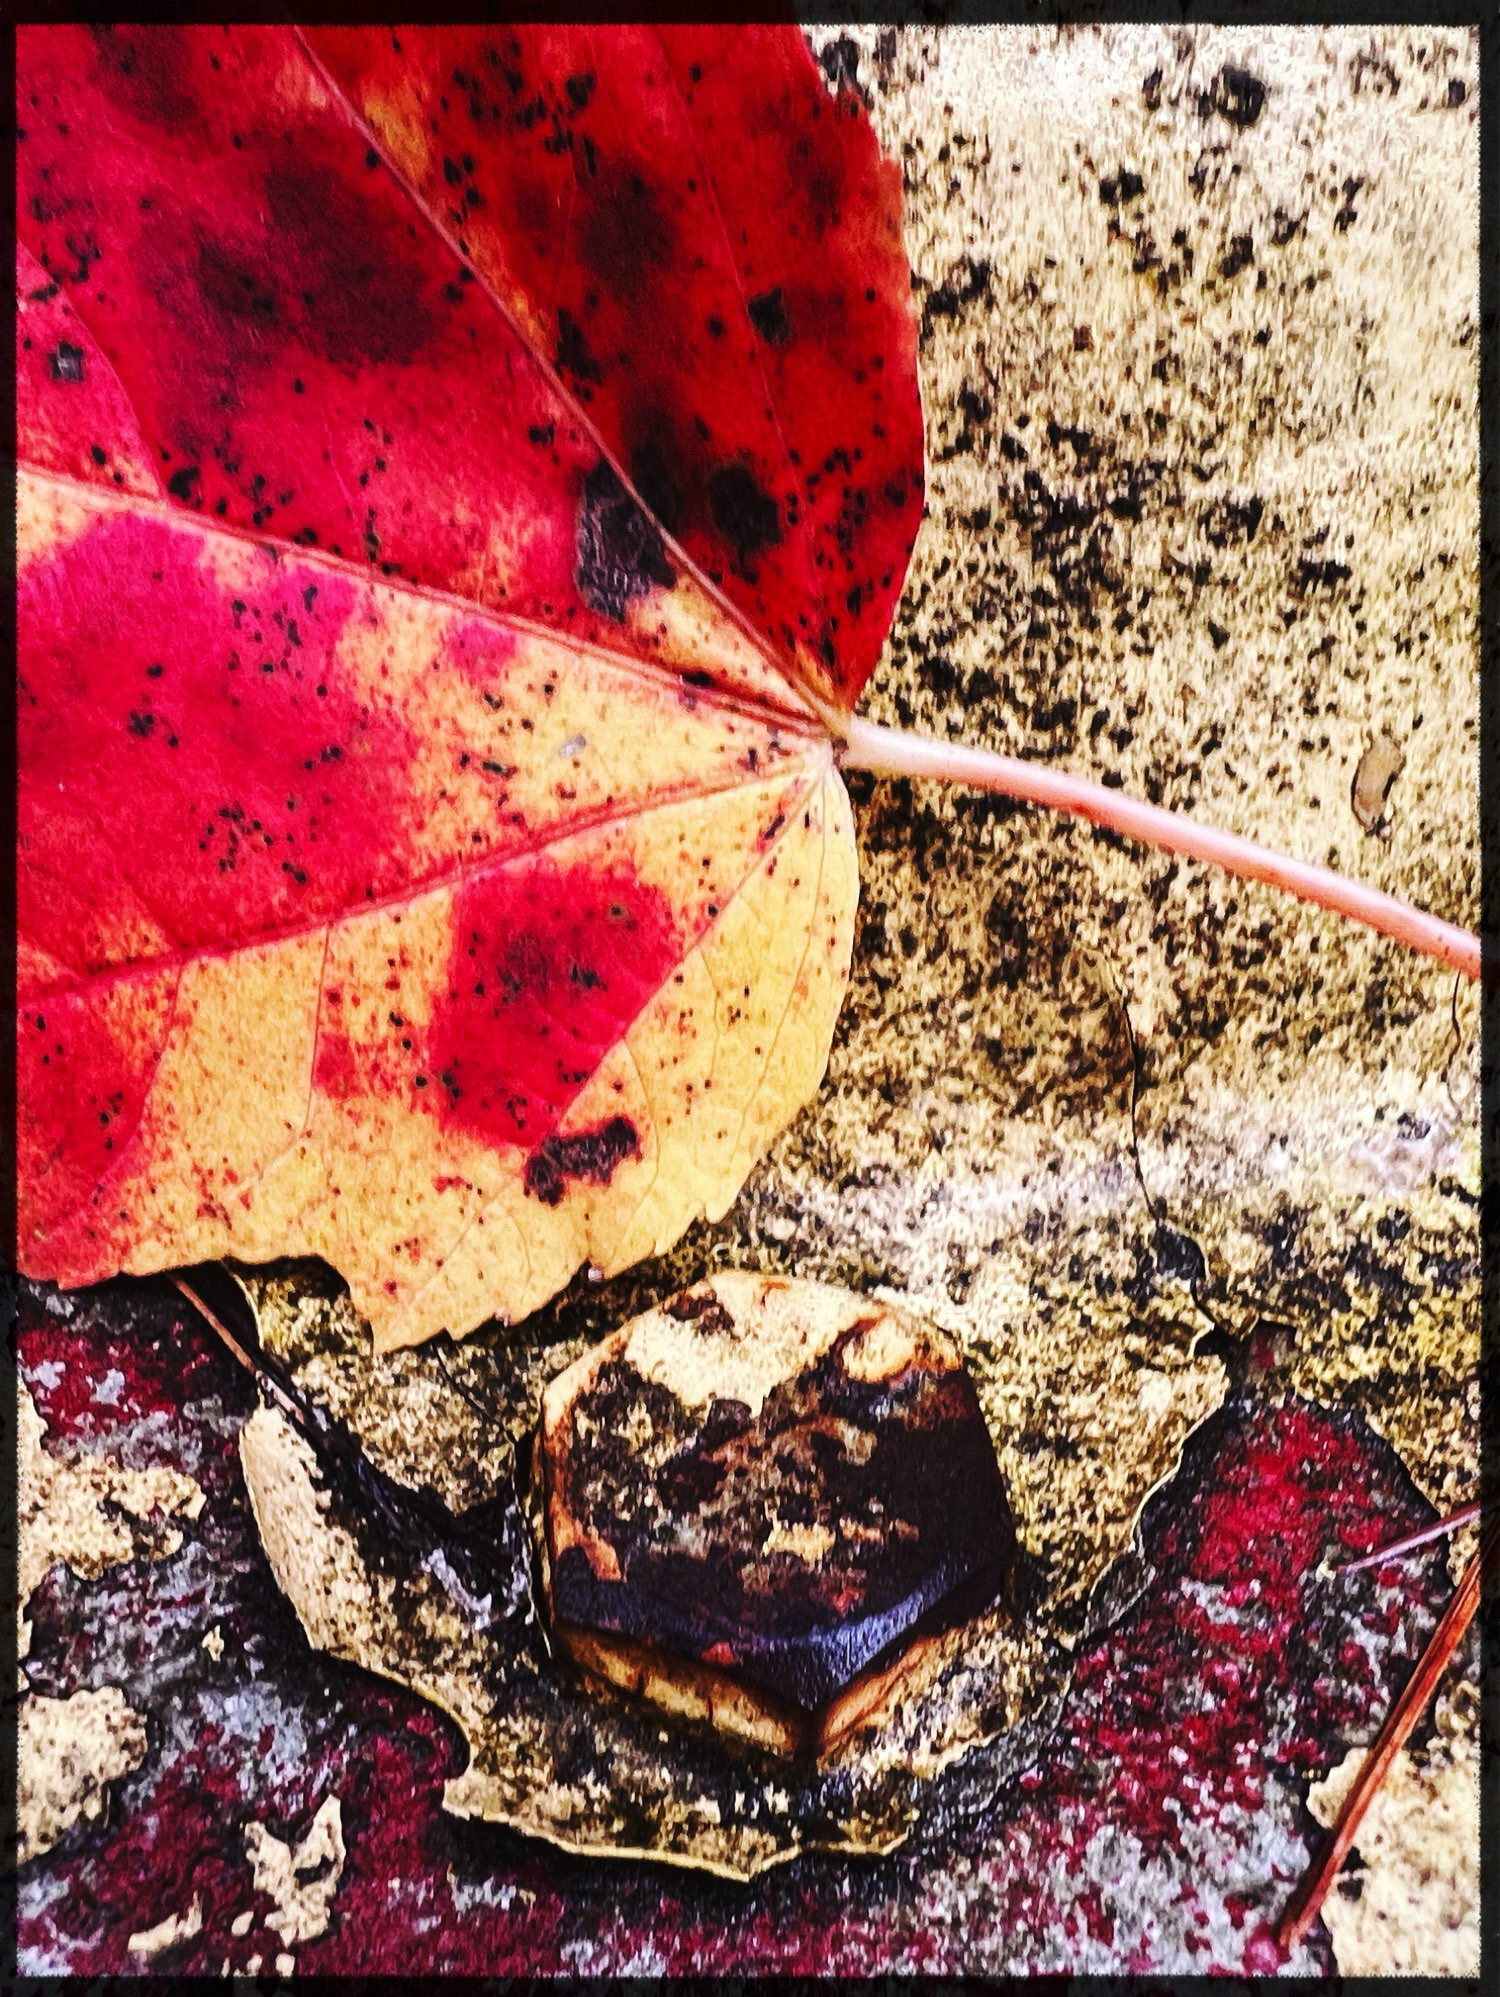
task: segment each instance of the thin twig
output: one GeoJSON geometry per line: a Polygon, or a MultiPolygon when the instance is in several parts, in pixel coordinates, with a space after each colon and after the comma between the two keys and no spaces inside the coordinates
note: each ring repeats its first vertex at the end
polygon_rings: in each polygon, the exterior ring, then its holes
{"type": "Polygon", "coordinates": [[[313,1448],[325,1483],[340,1492],[356,1512],[374,1519],[391,1543],[421,1562],[438,1549],[449,1561],[450,1578],[439,1577],[448,1593],[476,1629],[488,1626],[479,1618],[492,1594],[511,1572],[503,1558],[508,1520],[495,1521],[487,1503],[459,1516],[429,1488],[414,1490],[374,1465],[351,1430],[316,1406],[269,1355],[253,1358],[199,1293],[178,1274],[170,1280],[242,1365],[251,1372],[263,1394],[275,1398],[285,1416],[313,1448]]]}
{"type": "Polygon", "coordinates": [[[253,1357],[235,1337],[206,1301],[184,1278],[174,1273],[171,1277],[173,1284],[216,1334],[233,1356],[254,1378],[262,1391],[273,1395],[300,1431],[316,1430],[320,1425],[309,1420],[309,1408],[300,1401],[290,1382],[278,1377],[279,1369],[265,1359],[253,1357]]]}
{"type": "Polygon", "coordinates": [[[257,1363],[228,1329],[203,1298],[179,1275],[173,1274],[170,1279],[177,1289],[214,1331],[236,1360],[257,1379],[261,1376],[261,1370],[257,1363]]]}
{"type": "Polygon", "coordinates": [[[1324,867],[1291,858],[1252,841],[1048,766],[970,746],[928,739],[851,717],[841,723],[840,765],[880,774],[930,778],[967,785],[1077,815],[1116,833],[1274,887],[1359,922],[1474,979],[1495,976],[1500,959],[1482,956],[1479,937],[1383,892],[1324,867]]]}
{"type": "Polygon", "coordinates": [[[1362,1571],[1403,1555],[1453,1532],[1493,1507],[1500,1499],[1478,1500],[1462,1507],[1424,1528],[1341,1565],[1334,1570],[1337,1575],[1346,1575],[1362,1571]]]}
{"type": "Polygon", "coordinates": [[[1325,1897],[1355,1840],[1360,1824],[1389,1768],[1427,1706],[1441,1676],[1476,1613],[1484,1581],[1500,1563],[1500,1529],[1492,1526],[1479,1550],[1469,1562],[1412,1675],[1388,1717],[1348,1793],[1315,1864],[1296,1891],[1283,1916],[1276,1939],[1285,1955],[1300,1943],[1317,1918],[1325,1897]]]}

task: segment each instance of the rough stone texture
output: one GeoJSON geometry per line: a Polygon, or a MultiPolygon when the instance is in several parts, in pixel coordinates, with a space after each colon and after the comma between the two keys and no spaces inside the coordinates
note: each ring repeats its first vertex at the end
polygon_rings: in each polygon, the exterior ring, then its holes
{"type": "MultiPolygon", "coordinates": [[[[329,1795],[341,1799],[347,1858],[326,1934],[299,1946],[298,1969],[756,1971],[1268,1969],[1268,1933],[1314,1840],[1305,1786],[1371,1738],[1450,1584],[1443,1551],[1338,1584],[1319,1571],[1473,1494],[1478,1434],[1478,1005],[1452,977],[1321,915],[1005,803],[855,779],[864,887],[853,980],[823,1093],[783,1139],[725,1222],[614,1285],[577,1287],[509,1344],[482,1337],[429,1358],[482,1402],[535,1387],[588,1342],[712,1267],[773,1267],[905,1301],[966,1344],[1028,1550],[1054,1575],[1054,1630],[1075,1641],[1073,1690],[1053,1742],[1019,1781],[975,1753],[944,1774],[909,1844],[880,1861],[803,1856],[751,1888],[551,1854],[438,1809],[464,1758],[448,1723],[409,1696],[308,1652],[253,1537],[233,1446],[248,1399],[171,1299],[145,1288],[27,1305],[21,1356],[39,1408],[70,1450],[174,1467],[202,1483],[206,1505],[176,1554],[82,1580],[54,1566],[33,1597],[30,1684],[48,1698],[113,1684],[148,1721],[147,1759],[117,1784],[107,1826],[75,1829],[21,1875],[25,1964],[93,1973],[129,1966],[127,1939],[202,1897],[204,1928],[152,1966],[216,1971],[278,1954],[242,1843],[246,1821],[298,1842],[329,1795]],[[1092,1582],[1135,1537],[1141,1504],[1230,1382],[1235,1390],[1150,1509],[1114,1602],[1145,1588],[1117,1628],[1089,1635],[1092,1582]]],[[[1362,875],[1471,926],[1477,917],[1477,46],[1435,29],[1152,29],[816,30],[814,44],[867,91],[885,144],[905,162],[929,446],[930,508],[889,652],[866,706],[875,718],[1047,756],[1362,875]],[[1354,808],[1359,762],[1380,735],[1405,757],[1373,831],[1354,808]]],[[[479,1497],[486,1462],[431,1464],[418,1366],[372,1412],[371,1453],[479,1497]]],[[[1292,1966],[1333,1966],[1321,1929],[1292,1966]]]]}
{"type": "Polygon", "coordinates": [[[152,1927],[129,1937],[127,1947],[133,1956],[150,1957],[179,1946],[194,1939],[202,1930],[202,1902],[195,1896],[185,1911],[167,1915],[152,1927]]]}
{"type": "Polygon", "coordinates": [[[82,1690],[60,1701],[31,1695],[21,1702],[18,1721],[17,1852],[22,1864],[52,1849],[77,1822],[95,1823],[106,1814],[109,1784],[143,1761],[146,1745],[142,1716],[133,1710],[117,1687],[105,1686],[95,1690],[82,1690]]]}
{"type": "MultiPolygon", "coordinates": [[[[889,658],[866,703],[874,717],[1039,755],[1372,880],[1472,926],[1478,919],[1477,209],[1474,42],[1432,30],[847,30],[885,145],[905,159],[929,446],[929,511],[889,658]],[[1380,731],[1407,756],[1379,838],[1363,831],[1350,798],[1362,749],[1380,731]]],[[[1266,1317],[1288,1328],[1305,1386],[1355,1398],[1397,1443],[1438,1502],[1470,1496],[1477,1453],[1478,995],[1456,978],[1320,913],[1036,812],[895,783],[861,789],[862,910],[853,980],[822,1104],[796,1124],[750,1192],[766,1232],[785,1216],[800,1272],[889,1283],[914,1305],[986,1342],[1004,1324],[1016,1365],[995,1375],[991,1407],[1024,1484],[1028,1406],[1093,1401],[1097,1440],[1071,1463],[1034,1462],[1071,1515],[1099,1530],[1100,1493],[1118,1476],[1120,1381],[1100,1374],[1149,1310],[1241,1330],[1266,1317]],[[1198,1247],[1157,1238],[1154,1219],[1198,1247]]]]}
{"type": "MultiPolygon", "coordinates": [[[[131,1558],[164,1558],[182,1547],[181,1530],[165,1522],[172,1513],[194,1520],[202,1508],[203,1493],[191,1477],[163,1468],[138,1469],[107,1456],[84,1455],[77,1463],[59,1460],[44,1446],[45,1426],[25,1385],[17,1383],[18,1656],[25,1659],[33,1635],[26,1608],[49,1569],[61,1562],[76,1576],[89,1581],[131,1558]]],[[[114,1684],[76,1691],[61,1699],[31,1693],[23,1665],[17,1736],[17,1846],[19,1863],[52,1849],[75,1823],[99,1821],[107,1809],[109,1784],[141,1763],[147,1749],[143,1719],[114,1684]]],[[[95,1390],[109,1398],[124,1385],[123,1375],[111,1374],[95,1390]]]]}
{"type": "MultiPolygon", "coordinates": [[[[1344,1975],[1415,1974],[1477,1977],[1480,1969],[1479,1879],[1473,1856],[1479,1845],[1480,1751],[1474,1714],[1457,1711],[1450,1699],[1439,1704],[1434,1738],[1427,1752],[1399,1754],[1366,1816],[1354,1848],[1356,1862],[1342,1873],[1324,1911],[1339,1969],[1344,1975]]],[[[1356,1749],[1308,1793],[1308,1807],[1321,1825],[1332,1825],[1367,1756],[1356,1749]]]]}
{"type": "MultiPolygon", "coordinates": [[[[108,1567],[142,1554],[166,1557],[181,1547],[181,1530],[166,1522],[173,1513],[192,1520],[201,1508],[204,1497],[192,1478],[157,1468],[144,1471],[108,1458],[86,1455],[76,1461],[59,1460],[45,1445],[45,1426],[30,1395],[22,1385],[17,1390],[17,1506],[20,1554],[18,1575],[19,1651],[24,1659],[29,1639],[25,1603],[50,1567],[61,1560],[80,1578],[95,1579],[108,1567]]],[[[123,1377],[98,1383],[99,1395],[106,1399],[125,1385],[123,1377]]]]}
{"type": "Polygon", "coordinates": [[[346,1851],[343,1839],[341,1806],[337,1796],[328,1796],[320,1806],[305,1837],[294,1845],[279,1839],[258,1822],[245,1826],[245,1846],[252,1865],[255,1891],[269,1895],[276,1904],[265,1923],[286,1944],[305,1943],[324,1932],[344,1868],[346,1851]]]}

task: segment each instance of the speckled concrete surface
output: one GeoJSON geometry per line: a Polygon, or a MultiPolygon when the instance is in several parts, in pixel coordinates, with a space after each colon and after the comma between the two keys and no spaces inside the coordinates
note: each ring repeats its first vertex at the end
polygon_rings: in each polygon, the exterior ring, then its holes
{"type": "MultiPolygon", "coordinates": [[[[1477,222],[1474,46],[1433,33],[1131,30],[852,34],[885,144],[906,160],[929,442],[929,513],[890,653],[867,704],[877,717],[1042,756],[1345,869],[1472,925],[1477,919],[1477,222]],[[1362,749],[1380,729],[1406,754],[1378,836],[1364,831],[1350,800],[1362,749]]],[[[1457,1424],[1384,1410],[1434,1491],[1455,1495],[1475,1462],[1477,1408],[1463,1395],[1477,1352],[1477,999],[1457,979],[1321,914],[1039,814],[896,784],[869,786],[860,820],[865,892],[854,979],[823,1102],[800,1121],[755,1189],[768,1206],[826,1185],[814,1233],[826,1274],[866,1253],[866,1275],[1029,1344],[1024,1379],[1047,1399],[1089,1363],[1053,1308],[1039,1333],[1015,1322],[1015,1300],[1062,1280],[1060,1240],[1108,1284],[1090,1236],[1106,1226],[1151,1266],[1151,1212],[1195,1237],[1207,1264],[1195,1301],[1220,1323],[1277,1315],[1301,1334],[1309,1382],[1325,1367],[1373,1409],[1403,1370],[1445,1373],[1457,1424]],[[1111,1118],[1129,1118],[1127,1012],[1137,1060],[1136,1161],[1111,1118]]]]}
{"type": "MultiPolygon", "coordinates": [[[[244,1822],[300,1840],[326,1794],[342,1796],[348,1864],[307,1967],[1160,1969],[1267,1967],[1264,1931],[1310,1848],[1304,1786],[1369,1736],[1442,1597],[1441,1553],[1361,1596],[1355,1635],[1315,1574],[1342,1532],[1362,1548],[1426,1514],[1362,1419],[1397,1445],[1420,1492],[1442,1505],[1471,1495],[1477,1452],[1477,1005],[1452,977],[1315,912],[1005,803],[854,779],[864,889],[853,979],[825,1085],[718,1229],[696,1228],[673,1255],[597,1291],[581,1284],[528,1326],[524,1360],[483,1338],[430,1356],[471,1387],[525,1364],[538,1372],[708,1267],[780,1268],[907,1300],[966,1342],[1030,1549],[1052,1574],[1051,1628],[1079,1642],[1094,1580],[1131,1541],[1142,1501],[1229,1390],[1133,1572],[1150,1586],[1117,1634],[1081,1640],[1071,1715],[1034,1777],[1000,1795],[967,1763],[907,1855],[869,1867],[804,1858],[750,1898],[634,1868],[599,1873],[436,1817],[436,1792],[462,1759],[445,1724],[407,1698],[308,1655],[254,1545],[230,1449],[245,1409],[171,1307],[152,1303],[126,1426],[95,1395],[133,1323],[123,1291],[105,1291],[80,1329],[36,1311],[26,1364],[72,1369],[48,1389],[68,1451],[139,1450],[202,1480],[209,1502],[176,1555],[81,1585],[52,1570],[30,1670],[47,1697],[111,1683],[147,1718],[147,1759],[119,1782],[107,1826],[72,1830],[21,1879],[31,1967],[126,1967],[126,1939],[204,1900],[204,1928],[154,1967],[271,1964],[277,1937],[230,1925],[253,1903],[244,1822]],[[402,1824],[382,1816],[382,1793],[413,1799],[402,1824]],[[233,1633],[222,1663],[202,1648],[216,1626],[233,1633]]],[[[865,704],[873,718],[1044,756],[1369,878],[1466,924],[1477,919],[1477,55],[1473,39],[1438,31],[1157,29],[815,32],[814,44],[867,91],[885,146],[904,160],[928,431],[929,511],[888,655],[865,704]],[[1383,734],[1405,758],[1372,832],[1350,795],[1362,753],[1383,734]]],[[[1294,1966],[1332,1966],[1321,1936],[1294,1966]]]]}

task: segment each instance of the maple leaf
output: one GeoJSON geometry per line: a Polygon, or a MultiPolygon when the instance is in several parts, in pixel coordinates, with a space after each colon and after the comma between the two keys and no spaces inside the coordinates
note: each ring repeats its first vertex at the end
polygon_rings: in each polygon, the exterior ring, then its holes
{"type": "Polygon", "coordinates": [[[852,94],[831,98],[795,29],[64,29],[25,30],[19,71],[20,1241],[24,1269],[71,1285],[211,1257],[318,1253],[342,1271],[382,1346],[527,1313],[587,1261],[609,1273],[672,1243],[696,1214],[722,1215],[768,1142],[820,1082],[849,969],[856,876],[851,818],[822,713],[849,708],[880,650],[922,507],[922,434],[899,186],[852,94]]]}

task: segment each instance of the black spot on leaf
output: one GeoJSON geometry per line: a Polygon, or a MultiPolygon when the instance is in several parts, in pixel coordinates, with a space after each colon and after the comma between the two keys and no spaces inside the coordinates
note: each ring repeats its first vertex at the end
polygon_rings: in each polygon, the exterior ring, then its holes
{"type": "Polygon", "coordinates": [[[775,344],[785,344],[789,339],[791,330],[785,309],[782,288],[778,286],[748,300],[748,311],[754,327],[762,339],[775,344]]]}
{"type": "Polygon", "coordinates": [[[676,578],[656,524],[628,492],[606,459],[601,458],[586,479],[577,530],[577,582],[580,595],[593,610],[622,622],[628,602],[659,587],[671,588],[676,578]]]}
{"type": "Polygon", "coordinates": [[[561,1203],[569,1179],[586,1179],[595,1184],[608,1185],[622,1160],[640,1155],[639,1138],[634,1126],[624,1117],[614,1117],[597,1130],[569,1138],[549,1137],[527,1161],[524,1181],[526,1193],[552,1208],[561,1203]]]}
{"type": "Polygon", "coordinates": [[[740,571],[764,548],[781,542],[779,510],[774,500],[765,492],[747,466],[736,464],[720,468],[709,481],[708,492],[714,522],[721,534],[734,545],[740,571]]]}

